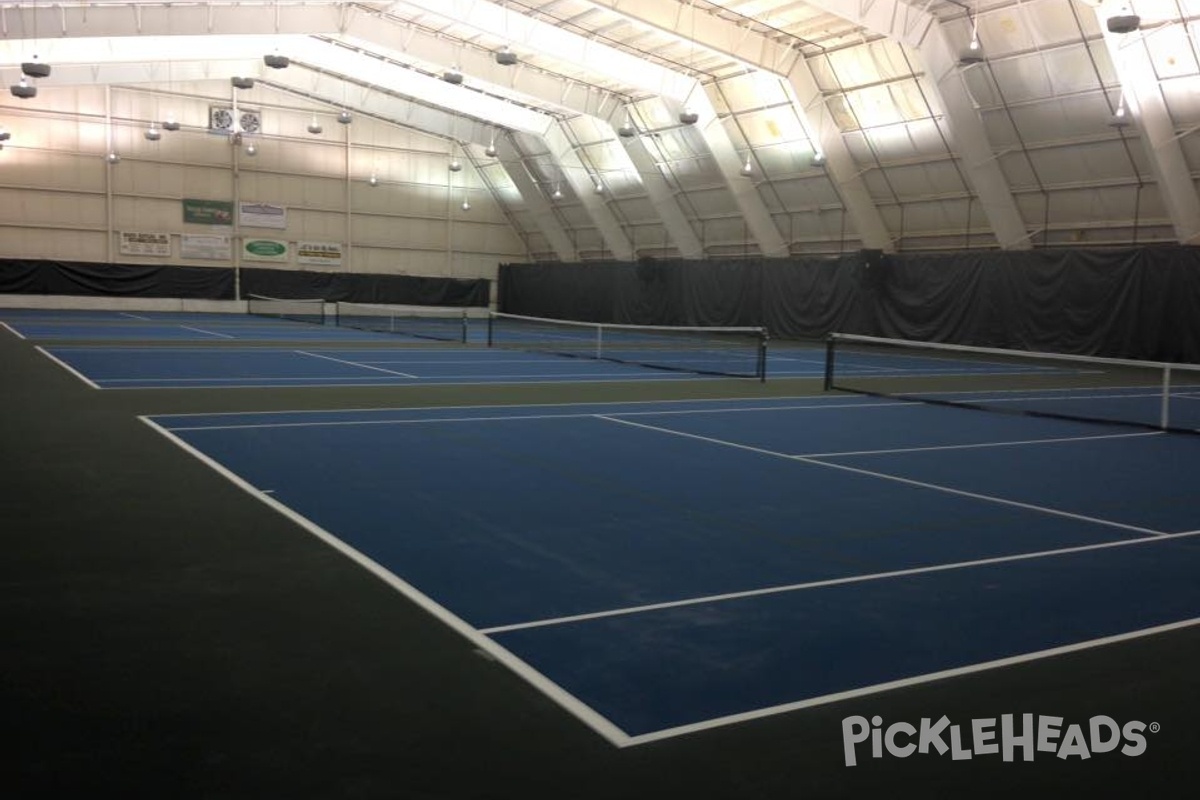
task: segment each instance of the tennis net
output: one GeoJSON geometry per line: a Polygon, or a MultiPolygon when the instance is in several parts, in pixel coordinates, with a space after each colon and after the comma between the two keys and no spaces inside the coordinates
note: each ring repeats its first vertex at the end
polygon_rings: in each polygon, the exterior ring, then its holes
{"type": "Polygon", "coordinates": [[[683,326],[638,325],[582,322],[493,312],[489,318],[488,343],[489,347],[508,347],[565,356],[603,360],[706,375],[755,378],[765,380],[768,335],[764,327],[683,326]]]}
{"type": "Polygon", "coordinates": [[[466,343],[469,339],[471,321],[476,320],[481,329],[487,318],[488,310],[480,307],[454,307],[416,306],[338,302],[335,311],[335,321],[338,326],[370,331],[391,333],[436,340],[466,343]]]}
{"type": "Polygon", "coordinates": [[[247,294],[248,313],[252,315],[279,318],[321,325],[325,323],[325,305],[323,299],[289,299],[247,294]]]}
{"type": "Polygon", "coordinates": [[[1200,432],[1200,365],[1132,360],[919,342],[835,333],[827,338],[825,389],[1010,413],[1137,426],[1173,431],[1200,432]]]}

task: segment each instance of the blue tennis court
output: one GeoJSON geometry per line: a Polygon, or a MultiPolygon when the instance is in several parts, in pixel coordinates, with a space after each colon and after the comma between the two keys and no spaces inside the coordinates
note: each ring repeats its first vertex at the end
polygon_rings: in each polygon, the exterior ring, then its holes
{"type": "Polygon", "coordinates": [[[859,397],[161,416],[146,420],[176,442],[406,594],[615,743],[628,745],[909,684],[1102,644],[1200,622],[1200,510],[1194,502],[1194,474],[1200,466],[1200,439],[1191,436],[859,397]]]}
{"type": "Polygon", "coordinates": [[[200,313],[153,311],[0,309],[0,322],[18,337],[36,340],[75,341],[167,341],[190,342],[252,341],[378,341],[387,338],[382,334],[337,327],[235,313],[200,313]]]}

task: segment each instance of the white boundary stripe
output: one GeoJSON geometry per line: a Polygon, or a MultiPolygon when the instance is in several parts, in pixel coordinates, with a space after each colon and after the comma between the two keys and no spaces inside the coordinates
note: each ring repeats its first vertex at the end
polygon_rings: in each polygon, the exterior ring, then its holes
{"type": "Polygon", "coordinates": [[[905,453],[970,449],[977,449],[1044,444],[1065,443],[1142,437],[1163,435],[1164,431],[1147,431],[1138,433],[1116,434],[1100,434],[1093,436],[1085,436],[975,443],[871,450],[799,454],[791,457],[805,459],[905,453]]]}
{"type": "MultiPolygon", "coordinates": [[[[775,401],[790,403],[813,401],[827,403],[833,407],[863,405],[899,405],[919,407],[923,404],[904,401],[893,401],[863,400],[861,395],[835,395],[785,396],[774,398],[733,398],[729,397],[707,398],[685,398],[666,400],[624,400],[515,404],[475,404],[456,406],[423,406],[373,407],[331,410],[325,409],[301,409],[261,412],[196,412],[153,415],[157,418],[170,418],[235,416],[342,413],[383,413],[405,411],[427,411],[433,409],[449,409],[552,408],[562,408],[602,406],[616,406],[627,407],[669,405],[707,405],[719,403],[734,403],[733,409],[703,408],[697,411],[716,412],[727,410],[743,410],[735,405],[752,401],[756,403],[775,401]]],[[[687,409],[676,411],[649,411],[637,413],[688,413],[687,409]]],[[[771,406],[756,406],[746,410],[772,410],[771,406]]]]}
{"type": "Polygon", "coordinates": [[[298,354],[326,360],[351,366],[358,368],[378,371],[395,376],[410,378],[417,378],[418,376],[408,373],[392,370],[357,362],[341,359],[326,355],[314,353],[302,350],[293,351],[298,354]]]}
{"type": "MultiPolygon", "coordinates": [[[[535,419],[561,419],[602,417],[592,412],[573,412],[538,414],[518,414],[460,417],[432,417],[413,419],[353,420],[336,420],[180,427],[170,426],[168,430],[218,430],[305,427],[439,423],[503,421],[511,421],[535,419]]],[[[786,410],[829,410],[819,406],[795,405],[757,408],[701,409],[684,409],[669,411],[658,410],[613,412],[622,416],[656,416],[670,414],[708,414],[730,412],[786,410]]],[[[177,415],[181,417],[198,416],[221,416],[232,415],[245,416],[299,413],[356,413],[372,411],[376,409],[363,409],[351,412],[310,410],[298,412],[222,412],[212,415],[195,414],[177,415]]],[[[832,406],[828,408],[852,408],[894,405],[913,406],[907,403],[864,403],[857,405],[832,406]]],[[[432,410],[418,407],[398,409],[377,409],[382,412],[432,410]]],[[[519,408],[519,406],[463,406],[462,409],[477,408],[519,408]]],[[[564,404],[564,408],[573,405],[622,405],[618,403],[602,403],[564,404]]],[[[553,407],[559,404],[544,404],[553,407]]],[[[660,401],[668,403],[676,401],[660,401]]]]}
{"type": "Polygon", "coordinates": [[[132,313],[133,312],[119,312],[119,316],[127,317],[138,320],[143,321],[151,322],[156,321],[148,317],[132,313]]]}
{"type": "Polygon", "coordinates": [[[481,633],[491,635],[513,631],[561,625],[619,616],[626,616],[676,608],[730,601],[776,594],[781,594],[842,585],[869,582],[962,569],[1087,552],[1112,548],[1139,545],[1196,536],[1200,531],[1164,534],[1156,537],[1145,537],[1016,554],[877,573],[844,577],[677,600],[524,622],[481,629],[481,633]]]}
{"type": "Polygon", "coordinates": [[[1174,631],[1200,624],[1200,617],[1135,631],[1113,635],[1057,647],[902,679],[747,712],[712,719],[701,722],[629,737],[624,746],[633,746],[806,708],[837,702],[892,690],[1029,662],[1174,631]]]}
{"type": "Polygon", "coordinates": [[[668,429],[602,415],[596,417],[617,423],[646,429],[771,456],[882,479],[993,503],[1022,508],[1040,513],[1070,518],[1111,527],[1157,536],[1168,535],[1160,531],[1092,517],[988,495],[980,494],[850,466],[772,451],[766,449],[668,429]]]}
{"type": "Polygon", "coordinates": [[[228,339],[235,339],[238,337],[228,334],[220,333],[186,325],[179,325],[180,328],[191,331],[207,335],[228,339]]]}
{"type": "Polygon", "coordinates": [[[35,349],[49,359],[93,389],[99,390],[101,387],[88,378],[83,374],[60,359],[41,346],[37,346],[35,349]]]}
{"type": "Polygon", "coordinates": [[[423,593],[376,562],[297,512],[252,485],[232,471],[145,416],[138,416],[140,420],[241,489],[278,512],[400,593],[469,641],[473,646],[495,659],[557,703],[614,745],[624,748],[629,742],[630,736],[517,656],[423,593]]]}
{"type": "Polygon", "coordinates": [[[11,334],[22,340],[26,340],[26,337],[15,329],[10,326],[7,322],[0,322],[0,326],[7,330],[11,334]]]}

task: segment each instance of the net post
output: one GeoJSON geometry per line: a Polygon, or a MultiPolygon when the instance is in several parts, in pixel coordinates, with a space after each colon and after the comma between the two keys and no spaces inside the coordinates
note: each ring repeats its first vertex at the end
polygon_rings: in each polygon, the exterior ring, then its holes
{"type": "Polygon", "coordinates": [[[468,343],[468,310],[465,306],[462,311],[461,322],[461,342],[464,344],[468,343]]]}
{"type": "Polygon", "coordinates": [[[1165,364],[1163,369],[1162,392],[1160,415],[1160,428],[1166,430],[1169,426],[1170,421],[1169,414],[1170,397],[1171,377],[1171,368],[1169,364],[1165,364]]]}
{"type": "Polygon", "coordinates": [[[488,316],[487,333],[487,345],[489,348],[493,346],[494,342],[494,327],[496,316],[490,312],[488,316]]]}
{"type": "Polygon", "coordinates": [[[765,383],[767,378],[767,355],[769,332],[765,327],[760,331],[757,357],[758,361],[757,369],[760,382],[765,383]]]}
{"type": "Polygon", "coordinates": [[[833,333],[826,335],[826,352],[823,391],[830,391],[833,387],[834,360],[835,358],[835,338],[833,333]]]}

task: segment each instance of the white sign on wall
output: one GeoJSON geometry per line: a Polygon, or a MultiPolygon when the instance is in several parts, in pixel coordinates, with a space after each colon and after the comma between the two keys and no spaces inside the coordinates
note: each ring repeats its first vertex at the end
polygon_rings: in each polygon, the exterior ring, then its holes
{"type": "Polygon", "coordinates": [[[217,260],[232,261],[232,252],[231,237],[215,235],[195,234],[181,234],[181,257],[185,259],[217,260]]]}
{"type": "Polygon", "coordinates": [[[282,229],[287,228],[287,212],[286,207],[265,203],[240,202],[239,207],[239,222],[242,227],[250,227],[282,229]]]}
{"type": "Polygon", "coordinates": [[[297,263],[303,265],[311,265],[329,267],[341,267],[343,258],[343,247],[341,242],[297,242],[297,263]]]}
{"type": "Polygon", "coordinates": [[[120,232],[119,252],[123,255],[170,257],[172,253],[170,234],[164,233],[130,232],[120,232]]]}

